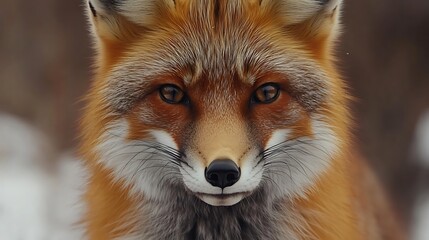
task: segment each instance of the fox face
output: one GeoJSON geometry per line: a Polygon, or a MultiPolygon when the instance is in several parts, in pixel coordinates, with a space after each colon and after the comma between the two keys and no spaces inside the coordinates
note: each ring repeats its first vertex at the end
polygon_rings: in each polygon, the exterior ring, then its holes
{"type": "Polygon", "coordinates": [[[340,1],[293,0],[231,1],[132,0],[116,1],[89,0],[88,13],[92,23],[98,55],[95,81],[89,99],[86,121],[86,140],[92,147],[89,151],[94,162],[109,170],[117,181],[123,182],[135,194],[142,194],[146,199],[162,200],[174,193],[189,194],[213,206],[233,206],[263,189],[267,199],[303,197],[317,182],[318,177],[326,171],[346,141],[347,112],[345,108],[345,92],[332,63],[331,48],[336,35],[340,1]]]}

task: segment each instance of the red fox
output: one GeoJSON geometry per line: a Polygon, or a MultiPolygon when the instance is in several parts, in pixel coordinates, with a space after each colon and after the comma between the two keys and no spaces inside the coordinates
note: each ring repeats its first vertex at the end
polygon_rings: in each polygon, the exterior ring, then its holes
{"type": "Polygon", "coordinates": [[[84,199],[86,212],[81,221],[89,240],[134,239],[208,239],[321,239],[325,240],[364,239],[406,239],[403,234],[371,172],[355,153],[351,140],[351,121],[348,109],[349,95],[335,65],[334,46],[340,31],[339,18],[342,0],[86,0],[97,53],[94,79],[82,125],[82,151],[90,175],[84,199]]]}

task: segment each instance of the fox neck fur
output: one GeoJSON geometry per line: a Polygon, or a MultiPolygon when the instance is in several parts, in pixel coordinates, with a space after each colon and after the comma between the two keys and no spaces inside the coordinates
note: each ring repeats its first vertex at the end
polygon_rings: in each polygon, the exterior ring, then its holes
{"type": "Polygon", "coordinates": [[[225,239],[277,239],[281,240],[308,239],[344,239],[347,235],[348,239],[360,239],[356,223],[357,216],[352,215],[354,204],[351,199],[353,192],[351,187],[346,188],[343,184],[348,184],[349,180],[345,175],[347,165],[347,161],[337,159],[336,167],[323,175],[315,187],[306,198],[296,199],[271,199],[269,193],[270,189],[266,187],[261,187],[250,196],[232,207],[216,207],[206,204],[178,185],[176,191],[172,191],[163,197],[162,201],[154,201],[143,197],[133,198],[129,193],[130,189],[126,189],[119,183],[114,182],[108,171],[97,169],[90,182],[86,197],[88,206],[87,219],[89,224],[87,230],[91,240],[122,239],[185,239],[202,239],[206,240],[225,239]],[[103,215],[99,210],[114,205],[116,211],[103,211],[103,215]]]}

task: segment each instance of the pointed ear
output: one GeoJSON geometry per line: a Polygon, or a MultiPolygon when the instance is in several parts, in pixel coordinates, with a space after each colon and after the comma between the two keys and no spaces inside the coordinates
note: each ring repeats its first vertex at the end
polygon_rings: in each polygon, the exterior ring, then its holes
{"type": "Polygon", "coordinates": [[[85,0],[87,3],[87,12],[91,23],[94,35],[103,41],[121,42],[131,40],[140,34],[146,29],[150,27],[160,16],[161,10],[174,4],[173,0],[168,1],[156,0],[85,0]]]}
{"type": "Polygon", "coordinates": [[[302,39],[312,43],[316,42],[319,44],[327,43],[328,44],[334,41],[340,32],[339,16],[342,3],[342,0],[277,0],[275,7],[281,16],[281,18],[284,22],[285,28],[295,34],[302,39]]]}

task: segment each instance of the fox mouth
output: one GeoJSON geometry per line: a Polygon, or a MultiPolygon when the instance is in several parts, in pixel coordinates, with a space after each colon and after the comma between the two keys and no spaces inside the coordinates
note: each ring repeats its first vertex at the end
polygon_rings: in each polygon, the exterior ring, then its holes
{"type": "Polygon", "coordinates": [[[238,192],[240,193],[224,194],[216,194],[196,193],[197,197],[206,203],[213,206],[232,206],[238,203],[243,199],[249,195],[251,194],[247,192],[238,192]]]}

